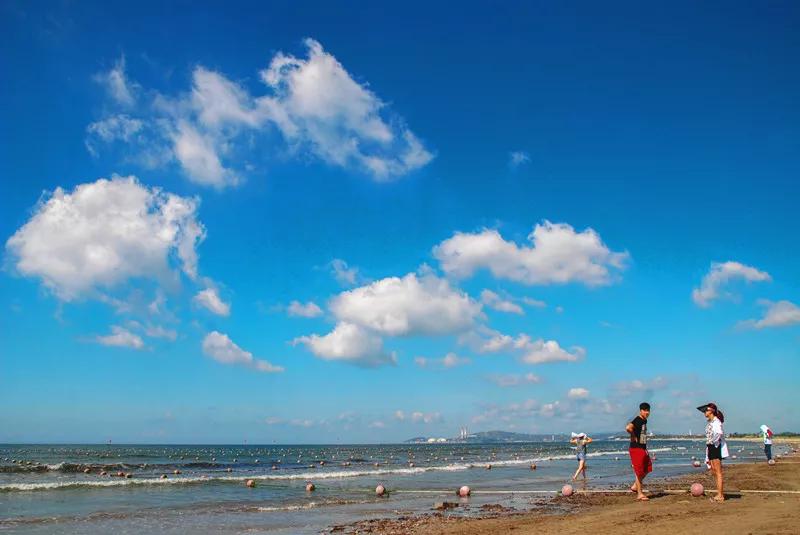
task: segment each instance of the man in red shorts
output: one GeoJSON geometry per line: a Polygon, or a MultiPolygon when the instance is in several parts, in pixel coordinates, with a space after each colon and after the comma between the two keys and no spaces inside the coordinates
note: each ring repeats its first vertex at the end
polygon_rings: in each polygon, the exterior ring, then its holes
{"type": "Polygon", "coordinates": [[[648,473],[652,472],[652,465],[650,457],[647,451],[647,419],[650,413],[650,405],[644,401],[639,407],[639,415],[627,424],[626,430],[630,435],[630,443],[629,452],[635,477],[635,481],[630,490],[637,493],[637,499],[643,501],[650,500],[643,492],[642,482],[648,473]]]}

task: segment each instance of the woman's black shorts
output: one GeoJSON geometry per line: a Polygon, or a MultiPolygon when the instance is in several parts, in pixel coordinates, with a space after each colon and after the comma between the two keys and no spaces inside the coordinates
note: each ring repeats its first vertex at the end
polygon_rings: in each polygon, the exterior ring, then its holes
{"type": "Polygon", "coordinates": [[[707,444],[707,454],[709,460],[722,460],[721,447],[721,443],[719,446],[715,446],[712,444],[707,444]]]}

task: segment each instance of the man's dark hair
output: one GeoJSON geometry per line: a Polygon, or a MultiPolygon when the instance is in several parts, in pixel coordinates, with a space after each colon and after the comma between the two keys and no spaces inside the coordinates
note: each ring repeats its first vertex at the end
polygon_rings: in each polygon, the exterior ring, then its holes
{"type": "Polygon", "coordinates": [[[642,402],[641,404],[640,402],[639,409],[642,410],[650,410],[650,404],[646,402],[642,402]]]}

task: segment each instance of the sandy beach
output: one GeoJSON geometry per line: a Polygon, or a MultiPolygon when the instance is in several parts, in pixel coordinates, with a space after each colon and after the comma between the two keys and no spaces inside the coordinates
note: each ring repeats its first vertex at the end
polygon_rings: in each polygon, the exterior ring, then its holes
{"type": "Polygon", "coordinates": [[[333,532],[399,534],[496,534],[503,533],[532,534],[562,533],[578,530],[596,535],[615,534],[634,529],[653,534],[675,534],[697,532],[780,534],[800,534],[800,456],[794,455],[781,458],[774,466],[761,462],[730,466],[725,469],[726,503],[713,503],[709,497],[714,486],[711,475],[704,471],[669,479],[653,478],[647,486],[651,498],[650,502],[637,502],[630,493],[604,493],[578,494],[571,497],[558,497],[544,501],[536,512],[522,513],[484,507],[482,518],[466,518],[458,514],[434,513],[389,520],[372,520],[335,528],[333,532]],[[692,497],[687,490],[693,482],[701,482],[706,490],[706,497],[692,497]]]}

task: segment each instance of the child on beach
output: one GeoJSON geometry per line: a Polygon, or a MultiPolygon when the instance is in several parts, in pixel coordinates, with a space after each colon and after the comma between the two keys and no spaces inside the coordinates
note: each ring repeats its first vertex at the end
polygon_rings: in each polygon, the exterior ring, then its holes
{"type": "Polygon", "coordinates": [[[573,481],[577,479],[579,474],[583,473],[583,479],[586,480],[586,465],[587,445],[594,440],[585,433],[573,433],[570,442],[576,445],[577,453],[578,467],[572,478],[573,481]]]}
{"type": "Polygon", "coordinates": [[[714,403],[709,403],[696,408],[705,414],[707,420],[706,431],[706,464],[710,465],[711,469],[715,476],[717,489],[717,493],[713,500],[719,502],[724,501],[722,463],[722,459],[729,456],[723,428],[724,416],[723,414],[714,403]]]}
{"type": "Polygon", "coordinates": [[[764,443],[764,451],[768,462],[772,459],[772,439],[773,433],[771,429],[766,425],[761,425],[760,428],[762,432],[762,436],[764,443]]]}
{"type": "Polygon", "coordinates": [[[630,434],[630,442],[629,453],[635,477],[634,483],[629,489],[637,494],[637,500],[644,501],[650,500],[643,492],[642,482],[648,473],[652,472],[652,463],[649,455],[647,451],[647,419],[650,413],[650,407],[649,403],[644,402],[639,405],[639,414],[628,423],[625,430],[630,434]]]}

